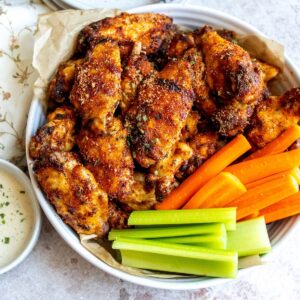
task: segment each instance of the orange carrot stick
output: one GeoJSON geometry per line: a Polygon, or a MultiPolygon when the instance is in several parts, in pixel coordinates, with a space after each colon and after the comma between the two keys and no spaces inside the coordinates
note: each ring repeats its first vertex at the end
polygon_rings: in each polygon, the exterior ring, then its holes
{"type": "Polygon", "coordinates": [[[270,181],[263,184],[247,191],[247,192],[240,197],[231,202],[226,205],[228,207],[237,207],[237,220],[242,219],[250,215],[287,197],[297,192],[298,192],[299,188],[298,184],[293,176],[289,175],[288,176],[270,181]]]}
{"type": "Polygon", "coordinates": [[[292,216],[293,216],[300,213],[300,192],[297,193],[292,195],[272,205],[265,208],[260,211],[260,215],[264,215],[266,222],[267,223],[269,223],[279,220],[292,216]]]}
{"type": "Polygon", "coordinates": [[[156,209],[166,210],[177,209],[182,207],[197,191],[201,187],[208,181],[212,178],[218,174],[226,167],[247,151],[252,147],[247,140],[243,135],[239,135],[230,142],[222,148],[202,165],[190,176],[177,188],[168,195],[164,201],[157,205],[156,209]]]}
{"type": "Polygon", "coordinates": [[[284,177],[288,175],[292,175],[296,180],[299,185],[300,181],[300,171],[298,167],[297,167],[290,170],[278,173],[272,175],[255,181],[250,183],[246,184],[246,188],[249,189],[253,188],[266,182],[276,179],[284,177]]]}
{"type": "Polygon", "coordinates": [[[222,172],[210,180],[202,187],[200,189],[186,204],[183,208],[186,209],[204,208],[221,207],[233,200],[237,198],[247,191],[245,187],[238,178],[227,172],[222,172]]]}
{"type": "Polygon", "coordinates": [[[247,216],[241,220],[239,221],[244,221],[256,218],[257,217],[261,214],[258,214],[261,212],[257,211],[251,214],[252,215],[247,216]]]}
{"type": "Polygon", "coordinates": [[[255,152],[249,156],[243,161],[245,161],[265,156],[277,154],[283,152],[290,146],[298,139],[300,138],[300,126],[296,125],[295,125],[285,130],[281,135],[271,142],[269,143],[263,148],[255,152]]]}
{"type": "Polygon", "coordinates": [[[229,172],[236,176],[240,179],[243,184],[247,184],[265,177],[294,168],[300,166],[300,149],[290,151],[286,152],[269,156],[267,156],[243,162],[229,166],[223,171],[229,172]]]}

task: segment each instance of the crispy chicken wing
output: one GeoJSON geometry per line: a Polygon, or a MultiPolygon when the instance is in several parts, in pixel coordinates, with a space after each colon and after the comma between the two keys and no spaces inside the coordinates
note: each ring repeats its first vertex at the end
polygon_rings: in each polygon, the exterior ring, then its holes
{"type": "Polygon", "coordinates": [[[93,120],[94,129],[98,132],[105,132],[106,128],[113,117],[115,109],[116,109],[121,99],[121,68],[120,53],[118,45],[114,42],[110,41],[103,41],[98,44],[89,52],[85,61],[79,66],[78,71],[70,97],[71,102],[81,115],[84,123],[90,120],[93,120]]]}
{"type": "Polygon", "coordinates": [[[245,128],[249,121],[253,108],[262,97],[265,90],[265,86],[263,78],[263,74],[260,68],[256,63],[252,61],[250,56],[246,51],[236,44],[226,40],[220,36],[217,32],[206,26],[200,31],[195,31],[194,36],[196,44],[202,49],[206,66],[206,76],[208,85],[218,100],[218,109],[215,114],[214,121],[220,128],[220,133],[226,136],[233,136],[240,132],[245,128]],[[236,118],[231,114],[232,108],[239,117],[236,118]],[[228,105],[232,106],[230,108],[226,107],[228,105]],[[250,108],[245,108],[246,104],[250,108]]]}
{"type": "Polygon", "coordinates": [[[162,159],[156,164],[150,167],[149,172],[150,172],[147,178],[147,182],[155,187],[156,194],[159,199],[161,199],[168,195],[178,184],[175,178],[175,175],[182,165],[186,164],[193,154],[193,151],[189,145],[183,142],[178,142],[175,146],[173,150],[169,152],[167,156],[162,159]]]}
{"type": "Polygon", "coordinates": [[[73,85],[76,72],[76,66],[78,66],[82,63],[82,59],[77,59],[79,60],[70,60],[60,65],[55,75],[50,82],[48,88],[48,97],[49,101],[54,101],[60,103],[66,101],[69,97],[69,95],[73,85]]]}
{"type": "Polygon", "coordinates": [[[186,123],[181,132],[181,136],[180,140],[183,141],[187,141],[189,140],[198,133],[198,124],[201,118],[200,114],[197,111],[191,110],[186,120],[186,123]]]}
{"type": "Polygon", "coordinates": [[[120,106],[123,114],[125,114],[135,98],[138,87],[140,83],[143,79],[151,74],[155,71],[154,68],[153,63],[150,62],[145,54],[141,53],[141,43],[136,43],[131,54],[129,58],[122,74],[122,80],[121,84],[122,90],[122,101],[120,102],[120,106]]]}
{"type": "Polygon", "coordinates": [[[30,156],[34,159],[43,156],[46,152],[55,151],[69,151],[73,148],[75,141],[75,126],[76,120],[74,112],[71,108],[66,106],[63,106],[58,108],[47,117],[47,123],[40,128],[38,130],[35,136],[32,137],[29,147],[30,156]]]}
{"type": "Polygon", "coordinates": [[[209,158],[217,151],[222,147],[224,142],[221,140],[219,135],[217,132],[210,130],[206,124],[205,128],[205,132],[200,132],[193,137],[188,144],[192,151],[192,155],[190,159],[183,164],[180,169],[176,174],[176,178],[181,181],[190,175],[205,161],[209,158]]]}
{"type": "Polygon", "coordinates": [[[237,135],[239,133],[243,132],[246,127],[249,123],[254,110],[253,106],[235,101],[230,104],[220,106],[219,108],[212,117],[213,122],[215,123],[219,133],[225,136],[229,136],[229,137],[237,135]]]}
{"type": "Polygon", "coordinates": [[[230,103],[235,100],[246,104],[250,104],[257,101],[261,96],[265,87],[263,81],[262,74],[257,66],[251,59],[250,54],[236,44],[228,41],[221,37],[217,32],[206,26],[202,30],[201,32],[197,31],[195,33],[197,45],[202,49],[206,66],[207,80],[209,86],[212,91],[225,102],[230,103]]]}
{"type": "Polygon", "coordinates": [[[81,164],[73,153],[69,152],[53,152],[48,155],[43,157],[35,163],[34,170],[38,181],[50,202],[54,205],[58,213],[66,223],[72,227],[78,234],[96,234],[101,237],[107,232],[108,228],[107,219],[108,221],[108,205],[107,194],[100,189],[92,173],[81,164]]]}
{"type": "Polygon", "coordinates": [[[179,139],[181,131],[185,124],[188,115],[191,109],[194,97],[192,82],[193,74],[193,69],[188,60],[181,58],[172,61],[160,72],[143,81],[140,86],[137,98],[134,104],[129,110],[126,117],[128,126],[130,130],[130,140],[134,156],[137,162],[143,167],[149,167],[167,155],[174,145],[179,139]]]}
{"type": "Polygon", "coordinates": [[[266,83],[267,82],[271,80],[276,77],[279,73],[280,70],[276,67],[267,63],[257,60],[255,60],[256,64],[260,67],[261,71],[262,69],[263,79],[266,83]]]}
{"type": "Polygon", "coordinates": [[[216,106],[211,96],[206,80],[205,64],[204,64],[201,52],[198,51],[195,47],[195,42],[192,33],[181,33],[175,35],[171,42],[167,53],[168,57],[172,59],[176,57],[184,56],[185,59],[189,61],[193,69],[194,74],[193,81],[193,86],[195,94],[195,106],[200,110],[206,114],[210,115],[216,110],[216,106]]]}
{"type": "Polygon", "coordinates": [[[164,15],[148,13],[142,14],[133,14],[123,13],[113,18],[107,18],[93,23],[85,27],[79,34],[77,48],[77,52],[83,53],[93,45],[97,43],[101,40],[107,38],[117,41],[120,45],[122,56],[128,55],[131,51],[134,42],[141,42],[143,50],[148,54],[154,54],[164,47],[170,40],[174,34],[175,30],[175,27],[172,23],[172,19],[164,15]]]}
{"type": "Polygon", "coordinates": [[[192,67],[194,75],[193,80],[193,88],[195,95],[195,100],[194,105],[203,113],[207,116],[211,116],[215,112],[217,108],[213,98],[211,97],[209,88],[207,84],[206,74],[205,70],[205,66],[202,55],[196,48],[191,48],[184,53],[184,58],[189,61],[192,67]]]}
{"type": "Polygon", "coordinates": [[[283,95],[279,97],[277,96],[273,96],[266,100],[261,102],[257,108],[254,114],[253,122],[252,126],[249,131],[247,136],[251,142],[259,148],[263,147],[270,142],[276,138],[285,130],[291,126],[297,124],[300,120],[300,88],[294,88],[287,92],[283,95]]]}
{"type": "Polygon", "coordinates": [[[191,33],[176,33],[170,43],[166,55],[167,53],[168,58],[170,58],[179,57],[183,55],[185,51],[196,46],[194,41],[193,34],[191,33]]]}
{"type": "Polygon", "coordinates": [[[133,180],[133,170],[134,166],[132,157],[129,149],[127,145],[127,130],[123,128],[122,122],[118,119],[113,119],[111,127],[109,127],[107,133],[99,134],[95,133],[91,130],[87,129],[82,129],[77,138],[77,144],[86,163],[86,167],[93,173],[99,185],[111,198],[115,198],[121,201],[130,193],[133,180]]]}
{"type": "Polygon", "coordinates": [[[156,197],[154,188],[150,188],[146,186],[145,179],[145,174],[139,172],[135,172],[134,175],[134,181],[131,187],[131,193],[126,196],[123,202],[127,206],[132,210],[147,210],[152,208],[157,201],[156,202],[156,197]]]}
{"type": "Polygon", "coordinates": [[[130,212],[129,211],[125,211],[122,207],[119,207],[118,203],[115,202],[111,200],[108,203],[108,209],[109,213],[108,222],[110,228],[121,229],[129,227],[127,223],[130,212]]]}

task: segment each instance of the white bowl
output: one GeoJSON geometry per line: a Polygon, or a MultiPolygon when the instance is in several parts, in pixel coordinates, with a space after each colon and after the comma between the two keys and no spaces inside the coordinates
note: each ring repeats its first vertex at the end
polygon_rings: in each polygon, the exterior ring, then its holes
{"type": "MultiPolygon", "coordinates": [[[[92,264],[104,271],[112,275],[137,284],[158,288],[181,290],[185,290],[208,287],[224,282],[228,281],[228,279],[222,279],[202,277],[179,279],[163,279],[134,276],[119,270],[116,270],[100,260],[83,247],[80,243],[77,235],[64,223],[44,196],[34,176],[32,169],[32,161],[29,156],[27,151],[27,157],[29,170],[34,190],[45,213],[52,224],[61,236],[75,251],[92,264]]],[[[207,24],[221,28],[223,27],[241,34],[263,34],[251,26],[240,20],[224,13],[211,9],[198,6],[169,4],[156,4],[158,5],[145,6],[129,10],[129,12],[136,13],[152,12],[157,13],[162,13],[174,18],[174,23],[186,26],[192,29],[207,24]]],[[[37,99],[33,99],[28,118],[26,138],[27,149],[30,139],[35,133],[38,128],[45,120],[42,103],[37,99]]],[[[296,223],[298,217],[293,217],[280,222],[277,222],[269,226],[269,234],[273,246],[277,245],[292,229],[296,223]]],[[[286,57],[286,64],[283,71],[286,81],[281,87],[285,90],[296,86],[300,86],[300,73],[294,67],[290,60],[286,57]]],[[[239,272],[247,272],[246,269],[239,272]]]]}
{"type": "Polygon", "coordinates": [[[33,226],[30,234],[27,241],[24,246],[24,247],[17,255],[14,260],[0,268],[0,274],[4,273],[12,269],[18,265],[23,262],[33,249],[37,242],[40,233],[41,225],[41,214],[39,205],[32,187],[31,183],[29,179],[24,172],[23,172],[17,167],[11,163],[5,160],[0,159],[0,170],[2,170],[15,178],[18,182],[23,188],[28,196],[31,206],[33,213],[33,226]]]}

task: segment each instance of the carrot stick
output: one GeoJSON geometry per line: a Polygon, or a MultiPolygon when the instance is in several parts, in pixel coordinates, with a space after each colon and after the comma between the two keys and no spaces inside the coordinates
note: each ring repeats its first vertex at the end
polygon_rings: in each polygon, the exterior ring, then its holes
{"type": "Polygon", "coordinates": [[[276,154],[271,156],[267,156],[243,162],[229,166],[223,171],[229,172],[236,176],[240,179],[243,184],[247,184],[265,177],[294,168],[300,166],[300,149],[290,151],[279,154],[276,154]]]}
{"type": "Polygon", "coordinates": [[[274,174],[270,176],[257,180],[253,182],[246,184],[246,188],[249,189],[253,188],[266,182],[276,179],[281,178],[286,176],[291,175],[295,178],[298,184],[300,183],[300,171],[298,167],[297,167],[290,170],[274,174]]]}
{"type": "Polygon", "coordinates": [[[264,215],[267,224],[268,223],[269,223],[289,217],[300,213],[300,192],[297,193],[292,195],[272,205],[265,208],[260,211],[260,215],[264,215]]]}
{"type": "Polygon", "coordinates": [[[247,216],[240,221],[244,221],[256,218],[257,217],[261,214],[260,213],[259,211],[255,211],[255,212],[248,216],[247,216]]]}
{"type": "Polygon", "coordinates": [[[255,152],[249,156],[243,161],[245,161],[269,155],[272,155],[284,152],[287,148],[293,144],[296,140],[300,138],[300,126],[296,125],[295,125],[285,130],[281,135],[271,142],[269,143],[263,148],[255,152]]]}
{"type": "Polygon", "coordinates": [[[186,209],[204,208],[221,207],[231,201],[237,198],[247,191],[245,187],[238,178],[227,172],[222,172],[214,177],[203,186],[186,204],[183,208],[186,209]]]}
{"type": "Polygon", "coordinates": [[[240,197],[232,201],[225,206],[229,207],[237,207],[237,220],[242,219],[250,215],[287,197],[295,193],[299,190],[298,184],[292,175],[288,175],[288,176],[270,181],[263,184],[247,191],[247,192],[240,197]]]}
{"type": "Polygon", "coordinates": [[[164,210],[177,209],[182,207],[197,191],[201,187],[212,178],[218,174],[226,167],[247,151],[252,147],[247,140],[243,135],[239,135],[230,142],[222,148],[215,154],[209,159],[205,162],[190,176],[177,188],[168,195],[164,200],[164,201],[157,205],[156,209],[164,210]]]}

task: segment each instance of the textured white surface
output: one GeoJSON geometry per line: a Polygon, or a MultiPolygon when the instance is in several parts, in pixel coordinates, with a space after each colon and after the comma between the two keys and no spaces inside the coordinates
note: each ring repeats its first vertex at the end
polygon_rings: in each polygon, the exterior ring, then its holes
{"type": "MultiPolygon", "coordinates": [[[[24,263],[12,271],[0,276],[0,299],[88,299],[120,299],[125,300],[188,299],[293,299],[300,299],[300,225],[276,251],[271,255],[267,264],[260,267],[251,269],[239,279],[217,287],[187,292],[168,291],[145,288],[121,281],[104,273],[87,263],[65,244],[45,219],[40,240],[34,251],[24,263]]],[[[231,1],[217,0],[198,1],[194,0],[187,3],[198,4],[218,9],[231,14],[253,25],[270,37],[284,44],[287,52],[300,69],[300,2],[296,0],[288,0],[284,1],[276,0],[267,1],[259,0],[250,1],[242,0],[231,1]]]]}

